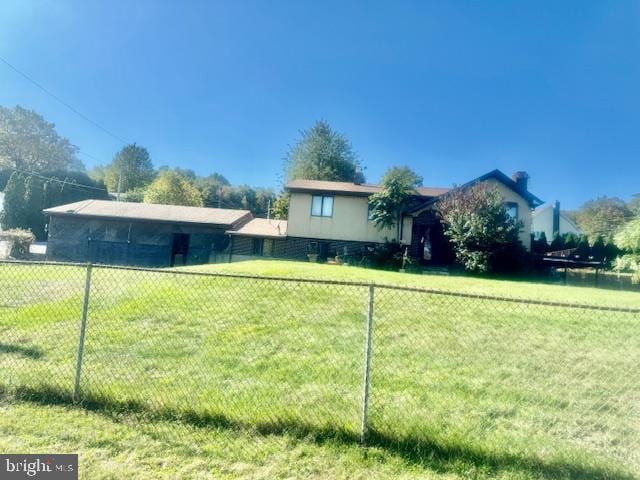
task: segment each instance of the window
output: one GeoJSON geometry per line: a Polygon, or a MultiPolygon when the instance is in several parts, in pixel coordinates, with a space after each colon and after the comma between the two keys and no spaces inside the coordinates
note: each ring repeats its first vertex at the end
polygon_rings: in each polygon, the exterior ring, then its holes
{"type": "Polygon", "coordinates": [[[312,216],[331,217],[333,213],[333,197],[331,196],[313,195],[312,199],[311,214],[312,216]]]}
{"type": "Polygon", "coordinates": [[[518,220],[518,204],[513,202],[506,202],[505,205],[507,215],[513,220],[516,221],[518,220]]]}
{"type": "Polygon", "coordinates": [[[368,204],[368,220],[373,220],[373,205],[370,201],[368,204]]]}

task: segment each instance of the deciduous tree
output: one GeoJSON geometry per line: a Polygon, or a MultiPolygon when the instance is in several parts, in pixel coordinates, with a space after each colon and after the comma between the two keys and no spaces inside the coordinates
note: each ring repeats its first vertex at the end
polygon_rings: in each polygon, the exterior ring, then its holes
{"type": "Polygon", "coordinates": [[[591,238],[595,238],[600,234],[605,235],[614,234],[633,216],[625,202],[618,198],[605,196],[587,202],[576,212],[576,220],[579,227],[591,238]]]}
{"type": "Polygon", "coordinates": [[[172,205],[195,206],[203,206],[202,198],[199,190],[190,182],[181,175],[173,171],[164,171],[150,184],[146,191],[144,198],[144,203],[152,203],[172,205]]]}
{"type": "Polygon", "coordinates": [[[391,168],[386,172],[381,181],[382,191],[371,196],[369,200],[371,204],[371,217],[378,229],[382,229],[396,227],[396,236],[395,240],[400,240],[400,231],[401,217],[404,210],[412,196],[416,194],[416,188],[422,185],[422,178],[406,166],[396,166],[391,168]]]}
{"type": "Polygon", "coordinates": [[[615,261],[617,270],[632,272],[636,283],[640,282],[640,216],[625,225],[622,229],[615,237],[616,246],[625,253],[615,261]]]}
{"type": "Polygon", "coordinates": [[[445,234],[453,245],[457,261],[468,271],[481,273],[500,270],[499,260],[504,262],[506,256],[519,254],[523,248],[518,239],[519,224],[507,214],[504,199],[497,188],[481,183],[467,188],[454,190],[438,201],[437,210],[443,222],[445,234]]]}
{"type": "Polygon", "coordinates": [[[27,171],[43,172],[57,169],[80,170],[84,168],[77,156],[78,148],[67,139],[58,134],[53,123],[49,123],[39,114],[34,111],[17,106],[13,108],[0,107],[0,169],[11,167],[27,171]]]}

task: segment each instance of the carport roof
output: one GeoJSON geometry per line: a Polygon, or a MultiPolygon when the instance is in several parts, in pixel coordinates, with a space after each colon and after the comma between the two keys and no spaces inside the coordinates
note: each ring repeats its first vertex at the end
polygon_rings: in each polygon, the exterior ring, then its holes
{"type": "Polygon", "coordinates": [[[43,210],[46,215],[55,215],[126,220],[133,220],[170,223],[189,223],[203,225],[213,225],[234,226],[241,222],[249,220],[252,216],[249,210],[224,209],[155,204],[107,201],[103,200],[86,200],[43,210]]]}

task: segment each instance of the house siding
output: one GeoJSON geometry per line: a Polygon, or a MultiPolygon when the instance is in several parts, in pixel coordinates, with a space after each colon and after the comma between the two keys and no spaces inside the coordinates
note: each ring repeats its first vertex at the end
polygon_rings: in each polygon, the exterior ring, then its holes
{"type": "Polygon", "coordinates": [[[491,186],[495,186],[502,195],[505,201],[517,204],[518,206],[518,220],[522,222],[522,226],[519,232],[519,239],[527,250],[530,250],[531,246],[532,220],[531,208],[527,200],[517,193],[500,182],[494,179],[489,179],[484,182],[491,186]]]}
{"type": "Polygon", "coordinates": [[[396,227],[382,230],[377,229],[373,221],[368,220],[368,198],[363,196],[334,195],[333,213],[332,217],[316,217],[311,215],[312,194],[293,192],[290,198],[288,225],[288,235],[292,237],[322,239],[331,239],[335,241],[343,241],[373,243],[383,243],[387,240],[396,239],[396,227]]]}
{"type": "Polygon", "coordinates": [[[48,259],[59,261],[84,262],[88,261],[96,263],[153,267],[165,267],[170,265],[171,261],[173,234],[178,233],[190,234],[190,238],[186,264],[199,264],[209,262],[211,255],[221,251],[226,247],[228,240],[224,228],[194,226],[182,224],[170,224],[122,220],[77,218],[62,216],[51,216],[49,224],[49,234],[47,252],[48,259]]]}
{"type": "MultiPolygon", "coordinates": [[[[548,242],[550,243],[553,239],[554,231],[554,225],[553,220],[554,210],[553,206],[548,206],[532,215],[532,232],[537,233],[544,232],[548,242]]],[[[572,233],[579,235],[583,232],[572,223],[566,219],[564,215],[560,211],[559,220],[559,231],[560,235],[572,233]]]]}

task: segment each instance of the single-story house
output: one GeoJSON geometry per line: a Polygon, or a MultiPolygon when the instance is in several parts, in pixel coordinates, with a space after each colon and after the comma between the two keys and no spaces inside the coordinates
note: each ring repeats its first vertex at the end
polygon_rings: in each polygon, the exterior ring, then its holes
{"type": "Polygon", "coordinates": [[[564,213],[560,210],[560,202],[556,201],[542,205],[535,209],[532,213],[532,231],[535,238],[539,238],[543,231],[548,243],[551,243],[556,234],[562,235],[570,233],[578,235],[582,235],[583,231],[564,213]]]}
{"type": "Polygon", "coordinates": [[[248,210],[221,209],[95,200],[86,200],[44,210],[45,215],[49,216],[47,258],[58,261],[73,261],[109,264],[161,267],[183,264],[193,264],[208,263],[213,257],[227,249],[230,240],[225,231],[237,229],[253,217],[248,210]]]}
{"type": "MultiPolygon", "coordinates": [[[[397,228],[378,229],[372,220],[370,197],[383,189],[380,185],[308,180],[295,180],[284,186],[290,197],[288,222],[282,223],[261,219],[252,219],[239,230],[226,232],[231,236],[230,259],[251,256],[266,256],[305,259],[308,253],[316,254],[320,260],[338,255],[358,255],[378,244],[397,239],[397,228]]],[[[407,252],[413,259],[426,264],[447,263],[448,250],[440,222],[435,212],[438,199],[452,191],[452,188],[430,187],[420,187],[412,200],[412,207],[402,216],[399,241],[406,246],[407,252]]],[[[524,172],[518,172],[511,178],[497,169],[456,188],[467,188],[480,182],[495,186],[503,196],[510,215],[521,222],[520,240],[526,248],[530,250],[532,226],[531,211],[544,202],[528,191],[528,175],[524,172]]]]}

